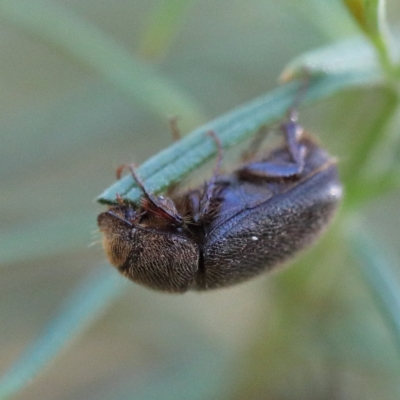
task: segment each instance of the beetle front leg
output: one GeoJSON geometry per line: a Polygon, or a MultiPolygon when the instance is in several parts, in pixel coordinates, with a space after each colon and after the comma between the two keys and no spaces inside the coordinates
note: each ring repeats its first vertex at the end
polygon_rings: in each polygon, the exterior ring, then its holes
{"type": "Polygon", "coordinates": [[[152,193],[147,190],[143,182],[137,173],[134,165],[130,164],[122,164],[117,170],[117,179],[120,179],[123,169],[129,169],[133,179],[142,191],[148,204],[143,206],[146,211],[150,211],[154,214],[159,216],[165,219],[169,220],[177,226],[181,226],[185,224],[182,217],[176,208],[175,204],[170,198],[162,196],[156,196],[152,193]]]}

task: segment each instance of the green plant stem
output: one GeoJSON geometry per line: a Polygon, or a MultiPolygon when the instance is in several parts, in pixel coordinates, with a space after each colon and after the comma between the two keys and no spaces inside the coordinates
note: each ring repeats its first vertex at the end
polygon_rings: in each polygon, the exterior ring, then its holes
{"type": "Polygon", "coordinates": [[[372,153],[386,138],[385,132],[393,117],[398,109],[399,103],[399,96],[394,90],[388,89],[387,96],[384,106],[379,116],[375,122],[371,127],[364,140],[359,146],[356,153],[353,158],[353,164],[354,168],[361,169],[365,167],[372,153]]]}
{"type": "Polygon", "coordinates": [[[390,171],[377,177],[372,180],[365,176],[365,172],[372,155],[375,151],[386,138],[385,132],[398,109],[399,103],[399,98],[397,94],[394,90],[388,90],[386,101],[381,112],[376,120],[367,133],[363,136],[363,140],[358,143],[356,151],[353,153],[350,165],[348,169],[346,196],[346,207],[353,209],[357,207],[362,203],[375,197],[386,193],[392,189],[399,181],[398,171],[390,171]]]}

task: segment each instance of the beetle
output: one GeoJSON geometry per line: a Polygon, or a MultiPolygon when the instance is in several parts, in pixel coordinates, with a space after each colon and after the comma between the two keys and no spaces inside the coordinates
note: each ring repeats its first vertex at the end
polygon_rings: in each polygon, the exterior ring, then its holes
{"type": "Polygon", "coordinates": [[[218,145],[219,151],[217,166],[211,179],[200,187],[174,197],[156,196],[148,191],[133,167],[129,167],[134,179],[143,192],[141,205],[127,204],[120,197],[117,204],[98,216],[98,224],[103,236],[103,245],[110,261],[123,275],[136,282],[153,289],[177,293],[182,293],[188,290],[205,290],[232,286],[279,266],[312,243],[328,225],[334,215],[342,196],[342,187],[338,175],[336,160],[309,134],[298,124],[296,111],[291,110],[286,122],[279,127],[286,141],[260,157],[254,157],[229,174],[219,175],[219,168],[222,156],[221,146],[215,134],[211,133],[218,145]]]}

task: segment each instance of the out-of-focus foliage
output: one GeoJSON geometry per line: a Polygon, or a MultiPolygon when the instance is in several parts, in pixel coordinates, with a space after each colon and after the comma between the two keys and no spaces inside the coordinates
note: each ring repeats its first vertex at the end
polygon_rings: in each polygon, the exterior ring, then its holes
{"type": "Polygon", "coordinates": [[[387,26],[399,27],[400,7],[396,1],[387,0],[389,24],[383,26],[378,1],[267,0],[199,2],[176,0],[152,1],[88,1],[0,0],[0,177],[1,181],[0,236],[0,399],[13,392],[16,399],[257,399],[398,399],[400,395],[400,372],[398,301],[400,251],[398,245],[399,217],[399,122],[396,52],[387,49],[387,26]],[[172,143],[165,114],[177,110],[184,133],[200,122],[212,119],[275,88],[284,66],[290,63],[285,75],[296,75],[296,69],[311,61],[314,73],[321,73],[327,60],[343,49],[332,47],[334,41],[358,36],[362,30],[377,49],[378,58],[386,84],[348,89],[303,108],[300,118],[302,125],[316,134],[332,154],[337,155],[346,190],[345,202],[334,226],[315,248],[302,255],[290,268],[233,288],[210,293],[175,296],[157,293],[125,283],[112,268],[104,270],[104,257],[96,231],[96,214],[103,209],[92,200],[113,182],[115,167],[125,162],[140,163],[172,143]],[[47,363],[72,337],[76,340],[51,362],[47,363]],[[359,12],[354,20],[345,5],[359,12]],[[323,58],[316,48],[324,48],[327,57],[323,58]],[[30,384],[28,378],[41,372],[30,384]]]}

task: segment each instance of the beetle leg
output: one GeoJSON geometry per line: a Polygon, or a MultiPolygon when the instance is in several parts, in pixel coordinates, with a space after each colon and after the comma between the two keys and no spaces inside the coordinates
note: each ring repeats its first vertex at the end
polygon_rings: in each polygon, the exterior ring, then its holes
{"type": "Polygon", "coordinates": [[[172,117],[170,117],[169,120],[170,129],[172,136],[174,142],[175,142],[181,139],[181,134],[178,125],[178,117],[174,116],[172,117]]]}
{"type": "Polygon", "coordinates": [[[183,225],[183,218],[177,210],[172,200],[168,198],[161,196],[156,196],[148,191],[147,190],[140,178],[136,172],[134,167],[131,165],[127,165],[131,173],[133,178],[138,185],[142,190],[146,197],[150,202],[157,210],[161,211],[161,215],[170,219],[179,226],[183,225]]]}
{"type": "MultiPolygon", "coordinates": [[[[141,179],[136,172],[135,168],[136,168],[134,164],[122,164],[122,165],[118,167],[116,171],[116,175],[117,179],[121,179],[121,176],[124,169],[129,169],[133,179],[143,192],[147,198],[153,202],[153,198],[156,197],[149,192],[148,192],[144,185],[144,184],[141,179]]],[[[119,195],[118,194],[119,200],[121,200],[121,196],[119,195]]],[[[154,199],[156,205],[156,199],[154,199]]]]}
{"type": "Polygon", "coordinates": [[[296,164],[299,170],[298,172],[300,173],[304,166],[304,154],[302,154],[302,147],[299,143],[304,131],[302,127],[298,123],[298,118],[297,113],[294,109],[289,112],[289,117],[287,122],[281,125],[281,129],[285,135],[286,145],[290,155],[294,164],[296,164]]]}
{"type": "Polygon", "coordinates": [[[200,200],[198,207],[198,211],[194,213],[193,218],[196,223],[200,221],[203,216],[209,212],[211,202],[215,188],[215,182],[220,170],[223,157],[223,150],[222,145],[220,140],[217,136],[214,131],[209,131],[208,134],[214,141],[217,147],[217,160],[216,165],[214,169],[212,178],[210,180],[205,186],[203,195],[200,200]]]}
{"type": "Polygon", "coordinates": [[[182,226],[184,222],[182,217],[176,208],[172,200],[166,197],[160,196],[156,196],[147,190],[143,182],[137,173],[133,164],[124,164],[117,169],[117,177],[119,178],[124,168],[128,168],[135,182],[139,186],[146,198],[149,202],[151,206],[150,209],[156,214],[164,218],[170,219],[172,222],[178,226],[182,226]]]}
{"type": "Polygon", "coordinates": [[[119,205],[125,205],[125,203],[121,196],[117,193],[116,196],[116,200],[119,205]]]}
{"type": "Polygon", "coordinates": [[[298,123],[298,114],[297,110],[308,89],[310,81],[310,72],[307,68],[303,68],[304,80],[291,107],[288,111],[287,121],[281,124],[280,128],[284,135],[286,147],[292,162],[282,162],[278,163],[267,161],[262,162],[248,163],[245,168],[239,170],[239,175],[246,177],[285,178],[293,177],[299,175],[303,170],[305,162],[306,148],[300,142],[303,133],[303,129],[298,123]]]}
{"type": "Polygon", "coordinates": [[[241,158],[242,163],[247,163],[254,159],[258,153],[266,137],[271,131],[268,127],[265,126],[261,126],[258,130],[250,144],[248,149],[242,153],[241,158]]]}
{"type": "Polygon", "coordinates": [[[243,168],[239,172],[241,176],[273,178],[289,178],[298,175],[303,171],[305,160],[305,146],[300,143],[300,140],[304,131],[297,121],[297,114],[293,109],[289,113],[288,121],[282,124],[281,127],[285,137],[285,145],[291,159],[291,162],[283,161],[278,163],[269,161],[264,161],[249,163],[243,168]]]}

